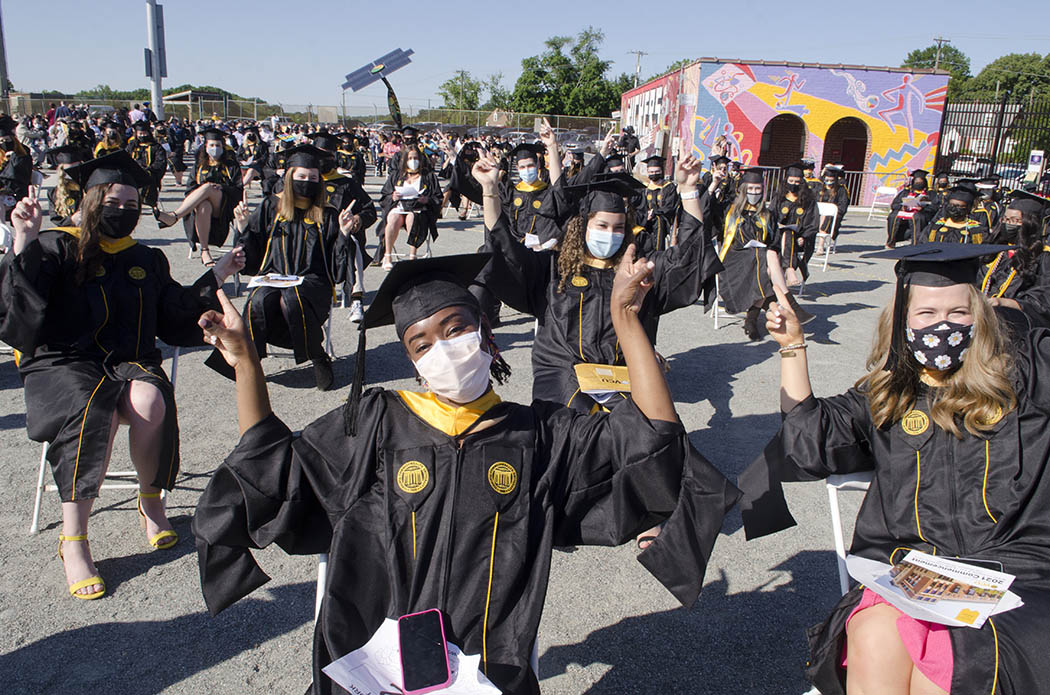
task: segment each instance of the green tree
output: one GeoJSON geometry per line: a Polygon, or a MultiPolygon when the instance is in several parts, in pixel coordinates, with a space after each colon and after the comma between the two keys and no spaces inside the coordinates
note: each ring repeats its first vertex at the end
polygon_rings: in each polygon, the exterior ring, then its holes
{"type": "Polygon", "coordinates": [[[511,95],[511,104],[514,110],[521,112],[551,114],[567,114],[591,116],[607,116],[620,105],[619,81],[606,78],[611,62],[600,58],[599,51],[605,35],[598,29],[589,26],[575,37],[555,36],[545,40],[546,49],[542,54],[525,58],[522,62],[522,72],[511,95]]]}
{"type": "Polygon", "coordinates": [[[456,71],[453,76],[440,85],[437,92],[444,99],[444,108],[475,110],[479,108],[482,85],[478,80],[474,79],[468,71],[460,69],[456,71]]]}
{"type": "Polygon", "coordinates": [[[901,67],[923,69],[932,69],[936,66],[950,73],[948,88],[948,98],[953,101],[963,98],[971,75],[970,59],[960,50],[952,45],[941,45],[939,63],[937,58],[938,47],[934,45],[911,51],[902,62],[901,67]]]}
{"type": "Polygon", "coordinates": [[[1037,99],[1050,97],[1050,55],[1042,56],[1036,53],[1021,54],[1011,53],[1000,57],[983,68],[979,74],[969,81],[964,98],[970,100],[991,101],[1007,92],[1016,100],[1033,98],[1037,99]]]}
{"type": "Polygon", "coordinates": [[[503,85],[503,75],[501,71],[488,76],[483,82],[483,87],[489,96],[487,101],[481,108],[485,110],[499,109],[508,110],[511,108],[511,91],[503,85]]]}

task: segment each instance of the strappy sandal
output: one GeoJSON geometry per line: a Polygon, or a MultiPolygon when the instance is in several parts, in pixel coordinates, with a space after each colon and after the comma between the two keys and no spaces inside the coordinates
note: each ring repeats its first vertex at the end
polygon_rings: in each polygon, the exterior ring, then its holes
{"type": "MultiPolygon", "coordinates": [[[[172,547],[178,542],[178,534],[173,530],[163,530],[148,539],[149,544],[156,549],[161,550],[167,549],[172,547]]],[[[150,493],[143,493],[139,492],[137,506],[140,517],[140,524],[143,529],[146,529],[147,525],[146,517],[142,508],[141,501],[142,498],[160,498],[160,492],[150,493]]]]}
{"type": "Polygon", "coordinates": [[[157,207],[153,207],[152,210],[153,215],[158,224],[158,229],[164,229],[172,226],[180,220],[175,214],[161,210],[157,207]],[[161,215],[170,215],[173,220],[170,222],[166,222],[162,220],[161,215]]]}
{"type": "Polygon", "coordinates": [[[205,268],[211,268],[215,266],[216,262],[212,256],[209,249],[203,248],[201,250],[201,261],[205,268]],[[205,260],[205,254],[207,254],[208,260],[205,260]]]}
{"type": "MultiPolygon", "coordinates": [[[[95,575],[67,586],[72,597],[82,600],[92,600],[100,598],[106,593],[105,582],[100,576],[95,575]],[[94,585],[101,585],[103,589],[90,593],[83,594],[78,592],[79,590],[94,585]]],[[[64,563],[64,558],[61,545],[65,542],[88,542],[88,537],[86,534],[82,535],[68,536],[60,534],[57,554],[60,560],[64,563]]]]}

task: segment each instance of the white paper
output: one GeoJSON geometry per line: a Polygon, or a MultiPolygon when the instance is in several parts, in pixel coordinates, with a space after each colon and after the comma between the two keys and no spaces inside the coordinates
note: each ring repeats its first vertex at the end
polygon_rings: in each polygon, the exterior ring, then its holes
{"type": "Polygon", "coordinates": [[[768,248],[768,246],[761,242],[756,239],[752,239],[745,246],[745,248],[768,248]]]}
{"type": "Polygon", "coordinates": [[[538,235],[530,233],[526,233],[523,242],[526,247],[535,251],[543,251],[554,247],[557,243],[557,239],[553,238],[549,239],[545,242],[541,243],[538,235]]]}
{"type": "Polygon", "coordinates": [[[276,273],[269,273],[269,274],[252,277],[247,286],[250,289],[262,286],[269,287],[286,288],[301,285],[304,277],[295,275],[283,275],[276,273]]]}
{"type": "Polygon", "coordinates": [[[397,187],[396,189],[402,199],[413,199],[419,197],[420,193],[419,189],[417,189],[415,185],[407,184],[406,185],[397,187]]]}
{"type": "Polygon", "coordinates": [[[899,610],[913,618],[951,626],[980,628],[989,616],[998,614],[1022,606],[1023,602],[1018,595],[1006,589],[1014,579],[1013,575],[986,569],[945,558],[936,557],[917,551],[912,551],[901,561],[935,571],[946,576],[959,578],[973,585],[1005,592],[1002,598],[996,604],[946,599],[920,601],[909,597],[904,591],[891,582],[891,565],[853,555],[847,555],[847,566],[850,576],[877,594],[899,610]],[[964,610],[973,611],[976,615],[972,621],[963,621],[954,617],[964,610]]]}
{"type": "MultiPolygon", "coordinates": [[[[402,682],[397,623],[388,617],[368,642],[362,647],[344,656],[321,669],[325,674],[344,689],[356,695],[379,695],[381,691],[396,692],[401,689],[402,682]]],[[[464,655],[456,645],[448,643],[449,662],[452,679],[449,687],[431,692],[452,695],[500,695],[500,691],[479,671],[480,655],[464,655]]]]}

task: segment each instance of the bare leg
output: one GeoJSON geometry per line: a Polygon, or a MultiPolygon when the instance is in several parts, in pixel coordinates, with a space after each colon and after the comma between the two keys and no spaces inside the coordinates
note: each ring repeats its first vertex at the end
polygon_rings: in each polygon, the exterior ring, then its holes
{"type": "MultiPolygon", "coordinates": [[[[142,381],[132,381],[120,403],[119,409],[121,420],[129,425],[129,446],[131,459],[138,475],[140,493],[155,493],[161,490],[153,485],[159,466],[159,457],[162,440],[162,430],[165,413],[165,405],[162,394],[156,386],[142,381]]],[[[152,538],[162,531],[172,529],[165,516],[163,499],[155,498],[140,498],[141,507],[145,515],[147,537],[152,538]]]]}
{"type": "Polygon", "coordinates": [[[401,227],[404,222],[404,215],[394,214],[388,214],[384,238],[384,251],[383,264],[385,268],[392,264],[392,259],[391,255],[401,227]]]}
{"type": "MultiPolygon", "coordinates": [[[[404,228],[407,232],[411,232],[414,222],[414,213],[410,213],[404,216],[404,228]]],[[[409,245],[410,252],[408,258],[410,260],[415,260],[417,257],[418,247],[409,245]]]]}
{"type": "Polygon", "coordinates": [[[900,612],[891,606],[880,604],[858,612],[850,621],[847,633],[847,692],[851,695],[911,695],[911,681],[914,665],[900,638],[896,625],[900,612]]]}
{"type": "MultiPolygon", "coordinates": [[[[66,541],[61,544],[62,557],[68,586],[98,574],[90,553],[88,541],[66,541]]],[[[88,523],[94,498],[62,503],[62,536],[79,536],[88,534],[88,523]]],[[[99,479],[101,485],[109,463],[113,442],[119,422],[119,414],[114,414],[109,434],[109,439],[102,472],[99,479]]],[[[96,584],[83,587],[76,592],[83,595],[96,593],[104,588],[102,585],[96,584]]]]}
{"type": "Polygon", "coordinates": [[[213,209],[212,203],[206,199],[195,210],[195,225],[198,242],[201,249],[201,261],[206,266],[214,263],[208,246],[210,238],[210,232],[213,209]]]}

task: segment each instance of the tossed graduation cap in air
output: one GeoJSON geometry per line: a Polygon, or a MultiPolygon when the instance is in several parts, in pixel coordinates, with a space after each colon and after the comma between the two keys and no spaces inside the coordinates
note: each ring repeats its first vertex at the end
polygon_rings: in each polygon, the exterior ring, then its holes
{"type": "Polygon", "coordinates": [[[110,154],[75,165],[66,169],[66,174],[84,190],[100,185],[118,183],[132,186],[138,189],[142,189],[150,185],[152,181],[149,175],[131,156],[126,150],[119,150],[110,154]]]}
{"type": "Polygon", "coordinates": [[[1043,217],[1050,203],[1050,199],[1045,198],[1023,190],[1014,190],[1009,194],[1012,198],[1006,208],[1019,210],[1024,214],[1030,215],[1039,218],[1043,217]]]}
{"type": "Polygon", "coordinates": [[[45,154],[52,156],[56,164],[72,164],[85,161],[90,158],[90,154],[82,148],[75,145],[64,145],[62,146],[48,149],[45,154]]]}
{"type": "Polygon", "coordinates": [[[443,309],[453,306],[468,306],[480,317],[480,304],[468,288],[491,258],[491,253],[470,254],[446,256],[398,262],[382,282],[359,327],[359,335],[353,383],[344,411],[344,424],[347,435],[355,435],[359,404],[365,378],[366,330],[394,324],[399,341],[411,326],[443,309]]]}
{"type": "Polygon", "coordinates": [[[388,105],[393,122],[400,128],[402,124],[402,115],[396,95],[386,76],[411,62],[410,56],[415,52],[411,49],[406,51],[398,48],[346,75],[346,80],[342,85],[343,91],[349,88],[356,92],[377,81],[381,80],[387,88],[388,105]]]}
{"type": "Polygon", "coordinates": [[[907,315],[904,290],[912,286],[943,287],[959,284],[977,284],[981,259],[1014,248],[1007,245],[979,244],[967,244],[944,242],[930,242],[866,254],[860,257],[898,260],[895,266],[896,282],[896,292],[893,311],[891,344],[884,370],[892,371],[909,355],[905,341],[905,334],[907,315]]]}
{"type": "Polygon", "coordinates": [[[322,161],[331,156],[328,152],[314,145],[308,144],[301,144],[282,151],[285,168],[298,167],[322,169],[322,161]]]}
{"type": "Polygon", "coordinates": [[[627,210],[626,200],[645,188],[644,184],[625,172],[599,174],[594,180],[583,184],[565,187],[565,191],[574,199],[579,200],[578,213],[586,218],[591,212],[605,212],[625,214],[627,210]]]}

